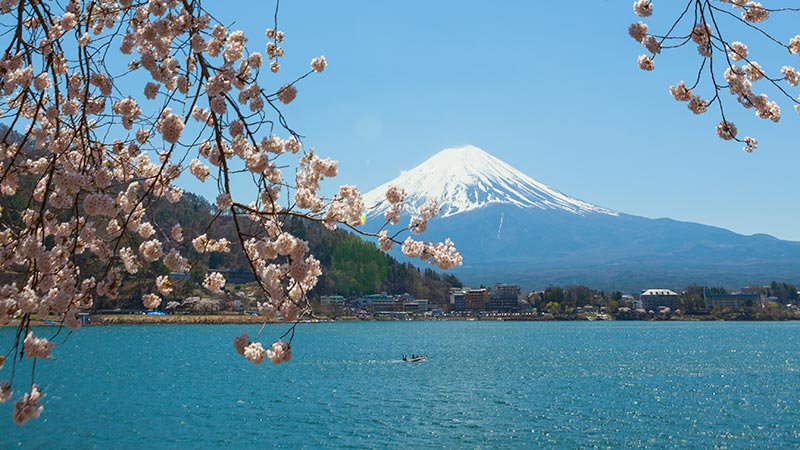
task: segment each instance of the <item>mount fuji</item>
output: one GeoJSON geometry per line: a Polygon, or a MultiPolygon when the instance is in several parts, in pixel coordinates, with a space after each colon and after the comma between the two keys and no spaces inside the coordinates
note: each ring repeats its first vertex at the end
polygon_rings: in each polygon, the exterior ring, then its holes
{"type": "Polygon", "coordinates": [[[367,193],[364,198],[366,205],[378,206],[369,213],[375,215],[382,214],[390,206],[383,196],[390,186],[402,187],[407,193],[407,203],[412,211],[429,199],[436,199],[440,207],[440,217],[447,217],[475,210],[493,204],[504,204],[523,209],[533,208],[565,211],[581,215],[592,213],[618,215],[614,212],[567,196],[529,177],[477,147],[467,146],[443,150],[412,170],[405,172],[395,179],[367,193]]]}
{"type": "Polygon", "coordinates": [[[691,284],[734,287],[768,283],[773,280],[794,282],[800,278],[800,243],[780,240],[768,235],[745,236],[717,227],[666,219],[651,219],[622,213],[573,198],[535,180],[475,146],[444,149],[416,167],[363,195],[369,221],[381,221],[389,204],[385,197],[386,190],[393,185],[407,191],[403,222],[429,199],[435,199],[440,207],[440,216],[430,221],[424,240],[441,240],[450,236],[464,257],[464,266],[453,271],[468,284],[519,283],[525,288],[538,288],[550,285],[585,284],[595,288],[633,291],[653,287],[683,288],[691,284]]]}

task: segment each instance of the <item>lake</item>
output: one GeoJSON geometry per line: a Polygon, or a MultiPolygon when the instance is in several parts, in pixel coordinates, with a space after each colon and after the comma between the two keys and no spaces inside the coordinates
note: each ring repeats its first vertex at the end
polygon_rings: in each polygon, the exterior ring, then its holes
{"type": "MultiPolygon", "coordinates": [[[[43,416],[18,428],[11,419],[12,401],[0,405],[0,448],[493,448],[800,448],[800,322],[556,322],[418,321],[413,322],[346,322],[300,325],[293,345],[293,360],[288,364],[255,366],[234,352],[232,339],[243,331],[255,335],[259,327],[248,325],[118,326],[82,328],[53,352],[58,359],[37,364],[37,381],[45,395],[43,416]],[[401,363],[401,354],[424,353],[430,358],[422,363],[401,363]]],[[[287,328],[270,324],[265,332],[265,347],[287,328]]],[[[0,344],[7,345],[15,329],[0,328],[0,344]]],[[[7,363],[0,376],[7,380],[11,369],[7,363]]]]}

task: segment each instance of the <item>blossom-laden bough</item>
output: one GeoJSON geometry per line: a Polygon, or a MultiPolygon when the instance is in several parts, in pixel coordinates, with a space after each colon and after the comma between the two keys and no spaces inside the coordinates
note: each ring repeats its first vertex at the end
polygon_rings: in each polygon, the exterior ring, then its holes
{"type": "MultiPolygon", "coordinates": [[[[795,99],[788,91],[800,83],[800,71],[789,65],[780,67],[780,75],[769,76],[769,71],[754,60],[748,46],[742,42],[729,39],[727,26],[739,25],[741,33],[784,49],[791,56],[800,54],[800,34],[782,39],[767,32],[762,25],[772,16],[782,13],[800,12],[799,7],[783,7],[769,8],[758,2],[743,0],[689,0],[665,35],[650,34],[648,25],[640,21],[629,26],[629,35],[645,47],[649,54],[639,55],[638,65],[643,71],[655,70],[655,59],[662,51],[695,44],[701,60],[697,74],[693,82],[689,86],[683,80],[670,88],[670,92],[677,101],[686,102],[689,110],[696,114],[704,114],[712,104],[717,104],[721,119],[715,130],[721,139],[742,142],[747,153],[758,148],[758,140],[749,136],[740,139],[736,125],[727,119],[722,94],[726,89],[743,108],[754,110],[757,117],[777,122],[781,119],[781,107],[755,88],[766,83],[779,95],[788,99],[800,114],[800,99],[795,99]],[[705,99],[696,94],[706,76],[711,98],[705,99]]],[[[633,5],[634,13],[641,17],[651,17],[656,9],[652,0],[636,0],[633,5]]]]}
{"type": "MultiPolygon", "coordinates": [[[[257,307],[265,322],[280,318],[291,325],[268,349],[245,334],[235,339],[235,350],[256,365],[268,358],[275,364],[291,360],[291,342],[299,319],[310,310],[307,296],[320,275],[320,262],[309,253],[308,243],[286,231],[286,221],[295,218],[322,223],[329,228],[343,226],[378,239],[383,250],[400,243],[403,231],[422,232],[436,210],[433,204],[414,217],[409,227],[389,235],[386,227],[398,224],[394,216],[372,233],[361,229],[364,206],[358,189],[343,185],[331,199],[320,194],[320,181],[337,175],[337,163],[303,146],[302,137],[290,127],[280,108],[298,98],[297,83],[312,74],[323,72],[328,62],[321,56],[311,59],[309,70],[289,83],[276,83],[284,53],[284,33],[278,30],[278,2],[273,20],[261,43],[216,21],[199,0],[90,0],[86,1],[0,0],[0,81],[2,137],[0,145],[0,326],[18,322],[17,333],[7,352],[0,355],[0,403],[12,399],[14,385],[28,382],[28,391],[17,398],[13,416],[18,425],[40,415],[42,392],[34,382],[36,362],[57,353],[56,338],[80,327],[79,310],[91,308],[95,300],[118,297],[127,276],[157,265],[163,271],[188,272],[203,255],[241,247],[262,294],[257,307]],[[216,211],[202,232],[189,234],[179,223],[159,224],[153,213],[156,204],[180,202],[183,192],[175,183],[182,175],[217,185],[216,211]],[[238,240],[211,238],[214,224],[223,214],[232,221],[238,240]],[[54,318],[59,325],[48,338],[34,335],[31,326],[35,318],[54,318]],[[25,357],[33,359],[30,379],[21,380],[15,369],[25,357]],[[249,184],[252,198],[237,197],[232,190],[249,184]],[[295,170],[294,182],[284,179],[287,170],[295,170]],[[265,53],[249,50],[257,44],[265,53]]],[[[445,269],[459,264],[462,259],[451,243],[423,243],[408,239],[402,250],[445,269]]],[[[144,308],[155,309],[174,292],[177,281],[163,275],[155,278],[150,292],[141,296],[144,308]]],[[[222,293],[226,280],[220,272],[207,273],[201,287],[212,293],[222,293]]],[[[399,206],[405,194],[394,188],[386,197],[399,206]]]]}

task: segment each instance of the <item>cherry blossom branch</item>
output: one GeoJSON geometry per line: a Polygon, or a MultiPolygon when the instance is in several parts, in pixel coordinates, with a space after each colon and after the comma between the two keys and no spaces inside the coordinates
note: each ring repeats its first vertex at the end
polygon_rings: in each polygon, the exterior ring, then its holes
{"type": "MultiPolygon", "coordinates": [[[[689,109],[696,114],[703,114],[711,103],[718,102],[722,120],[717,126],[717,134],[722,139],[743,142],[745,151],[751,152],[757,148],[758,142],[752,137],[738,138],[736,126],[726,118],[721,91],[726,88],[737,97],[737,101],[746,109],[753,108],[757,117],[778,122],[781,117],[781,110],[777,103],[769,100],[766,94],[756,94],[752,89],[755,82],[764,79],[782,96],[789,99],[800,114],[800,102],[781,83],[785,81],[793,88],[800,84],[800,72],[790,66],[782,66],[781,77],[769,77],[758,63],[748,58],[748,47],[740,42],[726,40],[715,15],[719,13],[733,19],[737,23],[765,38],[767,42],[787,49],[791,55],[800,53],[800,34],[784,43],[765,30],[760,24],[766,21],[771,14],[786,12],[799,12],[800,8],[766,8],[757,2],[742,0],[720,0],[720,3],[729,3],[733,9],[743,9],[739,15],[723,7],[714,5],[711,0],[690,0],[664,36],[648,34],[648,26],[642,21],[629,26],[629,34],[649,51],[651,55],[641,55],[638,60],[640,69],[648,71],[655,69],[654,58],[663,50],[669,50],[681,47],[691,41],[695,42],[702,60],[694,83],[688,88],[682,81],[669,89],[676,100],[688,102],[689,109]],[[681,37],[681,42],[673,46],[663,45],[682,22],[688,11],[694,5],[694,18],[688,39],[681,37]],[[713,95],[710,100],[704,100],[693,93],[701,85],[701,77],[707,61],[713,95]],[[725,61],[724,75],[727,85],[717,82],[718,73],[714,65],[714,59],[717,53],[723,53],[725,61]],[[743,66],[736,65],[743,60],[743,66]]],[[[634,12],[641,17],[650,17],[654,9],[652,0],[636,0],[633,5],[634,12]]]]}
{"type": "MultiPolygon", "coordinates": [[[[319,194],[322,181],[337,176],[338,163],[303,145],[303,136],[290,125],[280,108],[296,99],[300,83],[324,70],[328,62],[321,56],[311,60],[310,69],[286,85],[267,78],[279,73],[285,35],[278,27],[279,4],[276,0],[273,27],[266,30],[265,55],[248,49],[248,38],[242,31],[232,31],[210,15],[199,0],[97,0],[82,2],[67,0],[1,0],[0,11],[0,44],[7,49],[0,57],[0,95],[5,109],[0,116],[10,124],[0,140],[0,267],[0,325],[17,323],[17,332],[0,362],[0,371],[11,354],[11,381],[0,383],[0,402],[11,399],[17,366],[23,358],[34,358],[33,367],[45,368],[37,360],[51,358],[55,338],[68,328],[66,338],[80,326],[79,311],[118,297],[125,282],[140,271],[185,273],[198,266],[208,253],[226,253],[237,246],[243,251],[261,294],[257,306],[265,324],[280,318],[290,327],[267,349],[243,335],[235,340],[235,349],[253,363],[289,361],[297,323],[311,311],[308,296],[322,272],[307,243],[287,231],[286,218],[296,218],[377,238],[382,249],[401,244],[406,254],[448,269],[462,262],[452,242],[429,243],[407,238],[401,243],[401,233],[422,234],[437,210],[433,204],[413,214],[410,224],[388,235],[388,225],[396,226],[405,194],[390,188],[386,199],[393,204],[386,223],[376,232],[362,229],[363,199],[355,186],[343,186],[329,199],[319,194]],[[189,231],[174,219],[159,224],[158,205],[180,202],[184,191],[175,184],[184,175],[217,186],[214,214],[189,231]],[[231,217],[237,240],[212,237],[222,216],[231,217]],[[59,325],[49,337],[36,336],[31,327],[34,319],[54,320],[59,325]],[[250,198],[234,198],[233,186],[250,185],[250,198]],[[294,171],[294,181],[284,179],[284,174],[294,171]]],[[[39,416],[41,394],[32,369],[27,389],[14,403],[14,419],[19,425],[39,416]]],[[[167,275],[158,275],[138,301],[147,309],[159,308],[163,298],[175,295],[175,286],[167,275]]],[[[222,273],[208,270],[201,286],[209,296],[223,295],[226,281],[222,273]]]]}

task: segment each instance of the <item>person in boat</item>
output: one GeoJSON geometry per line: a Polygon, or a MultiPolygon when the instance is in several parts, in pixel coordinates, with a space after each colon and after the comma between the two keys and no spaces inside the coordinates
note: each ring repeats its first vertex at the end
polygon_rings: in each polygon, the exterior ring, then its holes
{"type": "Polygon", "coordinates": [[[405,354],[403,354],[402,357],[402,361],[407,361],[407,358],[405,354]]]}

